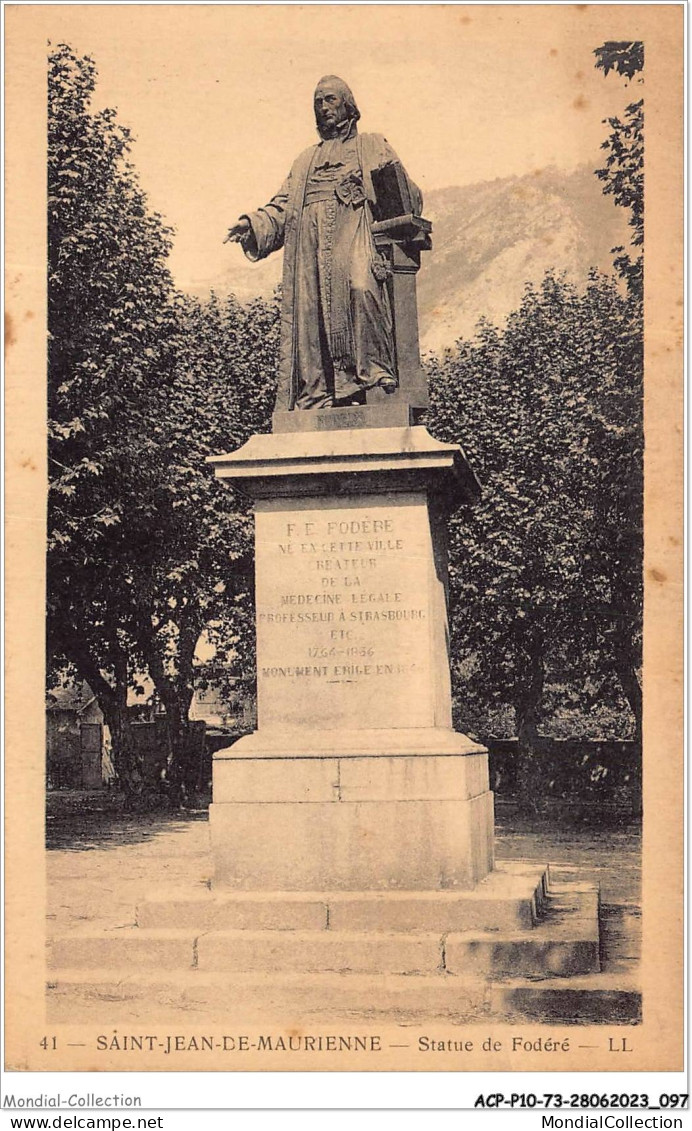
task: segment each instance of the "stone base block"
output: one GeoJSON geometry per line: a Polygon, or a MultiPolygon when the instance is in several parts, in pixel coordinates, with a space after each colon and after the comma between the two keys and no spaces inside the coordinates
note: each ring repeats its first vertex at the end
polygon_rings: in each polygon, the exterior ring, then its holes
{"type": "Polygon", "coordinates": [[[227,892],[214,894],[207,892],[181,893],[178,897],[162,896],[150,896],[138,906],[136,916],[138,926],[145,929],[192,928],[199,930],[277,930],[281,931],[320,930],[327,928],[329,913],[327,898],[319,893],[309,894],[284,892],[278,893],[245,893],[227,892]]]}
{"type": "Polygon", "coordinates": [[[493,1015],[500,1016],[509,1023],[528,1020],[540,1023],[625,1024],[641,1023],[642,1017],[642,998],[641,991],[635,981],[621,974],[604,973],[595,976],[551,979],[542,981],[515,979],[492,986],[489,1007],[493,1015]]]}
{"type": "Polygon", "coordinates": [[[389,401],[382,404],[368,404],[314,411],[279,411],[274,413],[272,419],[273,433],[311,431],[318,432],[358,428],[407,427],[412,423],[412,411],[408,402],[397,399],[393,403],[389,401]]]}
{"type": "Polygon", "coordinates": [[[366,800],[371,801],[466,800],[489,790],[487,754],[481,753],[464,756],[429,755],[347,757],[313,756],[286,758],[216,758],[214,764],[214,804],[257,802],[336,802],[366,800]]]}
{"type": "Polygon", "coordinates": [[[450,973],[468,976],[474,972],[485,975],[507,976],[512,973],[524,977],[563,977],[600,972],[600,961],[598,931],[594,930],[585,937],[568,939],[551,937],[547,934],[528,938],[490,939],[483,937],[472,938],[450,935],[447,940],[445,954],[445,966],[450,973]]]}
{"type": "Polygon", "coordinates": [[[201,937],[198,943],[198,965],[200,970],[225,970],[231,972],[265,971],[269,973],[281,971],[407,974],[433,973],[442,969],[443,951],[440,935],[429,932],[384,934],[380,932],[358,933],[324,931],[320,932],[231,932],[212,932],[201,937]]]}
{"type": "Polygon", "coordinates": [[[124,967],[128,966],[166,969],[177,968],[190,968],[193,962],[195,935],[191,930],[141,930],[137,928],[122,929],[93,931],[94,930],[76,931],[53,940],[48,951],[48,967],[54,969],[63,967],[82,968],[124,967]]]}
{"type": "Polygon", "coordinates": [[[533,864],[506,861],[501,864],[473,889],[467,891],[373,892],[243,892],[224,890],[213,892],[196,888],[171,895],[152,894],[137,907],[137,925],[143,929],[249,930],[305,931],[327,929],[334,931],[437,931],[441,933],[480,930],[509,932],[534,927],[541,916],[547,899],[546,869],[533,864]]]}
{"type": "Polygon", "coordinates": [[[345,726],[332,730],[314,729],[304,726],[297,728],[284,725],[278,728],[267,726],[244,736],[228,747],[214,753],[214,773],[226,760],[249,759],[365,758],[438,757],[487,755],[487,749],[466,736],[447,727],[438,726],[410,727],[405,726],[376,729],[365,727],[356,729],[345,726]]]}
{"type": "Polygon", "coordinates": [[[323,972],[364,972],[394,974],[432,973],[436,971],[463,976],[528,976],[557,977],[600,972],[598,919],[595,913],[592,918],[561,923],[550,921],[539,924],[530,932],[501,935],[486,931],[442,935],[433,931],[403,933],[326,931],[322,932],[255,932],[239,931],[211,932],[200,937],[197,948],[199,969],[211,970],[248,971],[253,970],[323,972]]]}
{"type": "Polygon", "coordinates": [[[250,890],[436,890],[473,888],[493,867],[493,795],[488,791],[464,800],[384,800],[292,802],[215,802],[210,809],[210,826],[215,869],[214,886],[250,890]]]}

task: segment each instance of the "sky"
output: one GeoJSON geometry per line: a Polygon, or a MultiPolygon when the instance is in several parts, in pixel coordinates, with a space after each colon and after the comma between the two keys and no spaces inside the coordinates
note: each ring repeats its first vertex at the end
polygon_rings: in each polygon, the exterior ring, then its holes
{"type": "Polygon", "coordinates": [[[350,83],[362,114],[360,128],[384,133],[425,195],[426,190],[527,173],[552,165],[565,169],[600,162],[599,145],[608,131],[601,120],[620,111],[634,96],[619,77],[595,70],[593,49],[606,39],[630,39],[633,28],[630,6],[412,5],[67,5],[39,8],[47,38],[94,57],[99,75],[95,106],[115,106],[121,123],[131,128],[135,141],[132,157],[152,204],[177,231],[170,263],[178,286],[194,288],[228,270],[240,249],[222,243],[227,229],[241,212],[260,206],[276,191],[298,153],[316,140],[311,100],[315,84],[322,74],[337,73],[350,83]]]}

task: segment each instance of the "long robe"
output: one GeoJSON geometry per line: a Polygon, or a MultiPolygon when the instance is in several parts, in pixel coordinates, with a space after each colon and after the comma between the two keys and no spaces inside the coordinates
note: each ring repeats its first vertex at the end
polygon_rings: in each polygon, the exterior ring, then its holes
{"type": "MultiPolygon", "coordinates": [[[[247,215],[251,230],[241,243],[248,258],[259,260],[284,246],[280,359],[276,410],[320,408],[363,398],[367,389],[379,384],[394,388],[397,382],[391,310],[385,281],[386,269],[375,249],[371,230],[372,206],[375,200],[371,171],[398,158],[382,135],[358,134],[354,130],[344,138],[323,141],[300,154],[280,190],[263,208],[247,215]]],[[[409,182],[416,209],[420,208],[420,195],[415,185],[409,182]]]]}

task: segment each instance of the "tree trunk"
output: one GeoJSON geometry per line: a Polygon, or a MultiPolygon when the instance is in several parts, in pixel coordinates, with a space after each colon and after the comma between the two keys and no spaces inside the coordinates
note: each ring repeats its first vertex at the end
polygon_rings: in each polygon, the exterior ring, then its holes
{"type": "Polygon", "coordinates": [[[166,718],[169,740],[170,756],[167,777],[171,787],[172,797],[178,804],[182,804],[194,791],[197,775],[192,770],[190,765],[192,750],[189,716],[190,697],[186,696],[187,702],[183,701],[175,690],[169,690],[162,698],[166,712],[166,718]]]}
{"type": "Polygon", "coordinates": [[[178,671],[175,677],[167,675],[155,635],[149,642],[147,660],[151,677],[165,709],[169,746],[167,777],[170,787],[170,796],[172,803],[180,805],[196,790],[199,768],[195,763],[189,716],[193,693],[193,656],[199,633],[194,629],[186,631],[180,628],[177,663],[178,671]]]}
{"type": "Polygon", "coordinates": [[[91,656],[79,632],[73,628],[63,640],[65,657],[75,666],[80,677],[87,682],[98,701],[111,735],[112,745],[112,758],[117,784],[124,794],[128,805],[141,795],[143,786],[141,761],[137,754],[127,708],[128,674],[128,663],[126,654],[120,648],[116,649],[117,655],[112,685],[103,675],[97,661],[91,656]]]}
{"type": "Polygon", "coordinates": [[[522,809],[530,813],[536,813],[541,809],[545,794],[541,762],[543,742],[538,733],[537,724],[538,713],[543,692],[545,675],[543,642],[542,633],[535,628],[523,632],[516,661],[521,667],[520,675],[515,681],[515,714],[518,743],[517,790],[522,809]]]}
{"type": "Polygon", "coordinates": [[[641,647],[641,596],[632,592],[624,583],[621,578],[613,578],[611,584],[615,600],[611,615],[610,645],[613,664],[622,689],[634,716],[635,728],[635,738],[641,751],[642,731],[643,701],[642,689],[637,673],[642,664],[641,647]]]}
{"type": "Polygon", "coordinates": [[[637,669],[631,654],[631,649],[625,645],[614,649],[613,656],[616,672],[623,691],[633,713],[635,722],[635,739],[641,752],[642,738],[643,708],[643,697],[642,688],[637,675],[637,669]]]}
{"type": "Polygon", "coordinates": [[[111,701],[98,698],[112,739],[113,763],[117,784],[124,794],[127,807],[136,807],[140,802],[144,789],[144,778],[141,758],[137,751],[127,706],[126,699],[119,695],[113,697],[111,701]]]}

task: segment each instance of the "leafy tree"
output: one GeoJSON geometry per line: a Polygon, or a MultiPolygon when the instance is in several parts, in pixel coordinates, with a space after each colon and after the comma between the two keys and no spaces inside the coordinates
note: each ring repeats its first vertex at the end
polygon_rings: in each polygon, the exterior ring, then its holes
{"type": "Polygon", "coordinates": [[[176,307],[178,322],[173,380],[166,390],[151,429],[152,446],[144,491],[137,504],[137,514],[148,518],[129,531],[136,548],[137,570],[135,582],[138,604],[135,633],[138,647],[165,707],[171,744],[170,781],[188,792],[193,786],[196,770],[190,763],[189,710],[199,670],[195,655],[202,634],[217,650],[217,665],[246,677],[254,665],[254,623],[252,619],[254,588],[253,528],[249,502],[232,489],[216,482],[205,457],[242,446],[252,433],[269,430],[278,340],[278,301],[258,301],[241,308],[232,297],[221,303],[214,295],[207,303],[181,296],[176,307]]]}
{"type": "Polygon", "coordinates": [[[145,460],[150,444],[146,424],[156,413],[160,395],[171,375],[170,335],[173,329],[172,285],[166,264],[171,234],[157,214],[150,211],[129,159],[130,133],[116,122],[114,110],[93,112],[90,105],[97,77],[92,59],[78,57],[63,43],[50,53],[48,81],[48,415],[49,419],[48,576],[48,654],[72,663],[99,697],[112,734],[116,769],[124,788],[137,789],[139,775],[127,721],[127,688],[138,663],[132,645],[135,624],[129,599],[129,545],[124,522],[138,479],[138,463],[145,460]]]}
{"type": "MultiPolygon", "coordinates": [[[[604,184],[604,193],[613,195],[616,204],[628,209],[630,213],[629,223],[633,232],[631,242],[633,248],[642,249],[644,240],[644,103],[642,98],[626,106],[623,118],[613,117],[605,120],[611,128],[610,136],[601,144],[607,155],[605,166],[595,171],[604,184]]],[[[639,83],[643,83],[644,47],[642,41],[628,42],[607,42],[593,52],[597,58],[596,67],[603,70],[606,77],[613,69],[630,83],[634,78],[639,83]]],[[[616,270],[626,282],[633,296],[641,299],[643,292],[643,257],[640,249],[633,258],[623,246],[614,248],[616,270]]]]}
{"type": "Polygon", "coordinates": [[[474,341],[459,341],[455,349],[430,363],[431,408],[429,427],[438,438],[463,444],[483,486],[483,499],[475,510],[453,516],[450,525],[450,571],[453,672],[460,725],[510,705],[523,751],[535,750],[550,698],[581,700],[583,707],[606,696],[616,703],[625,693],[638,720],[642,705],[630,685],[640,657],[641,577],[641,389],[631,368],[632,310],[613,282],[594,273],[584,294],[549,273],[538,290],[528,285],[520,309],[511,316],[504,332],[482,323],[474,341]]]}
{"type": "Polygon", "coordinates": [[[170,741],[169,778],[178,797],[190,784],[189,709],[194,686],[196,649],[203,632],[218,646],[220,657],[251,665],[252,560],[251,521],[246,501],[215,482],[205,456],[240,446],[251,433],[268,429],[278,337],[278,300],[241,307],[232,299],[203,303],[176,294],[166,265],[172,235],[157,214],[150,212],[128,157],[132,140],[109,109],[95,115],[89,108],[97,77],[92,59],[77,57],[63,44],[49,58],[49,385],[50,461],[48,597],[49,649],[57,667],[67,660],[98,694],[114,739],[114,760],[121,787],[136,794],[143,783],[128,724],[127,691],[148,671],[165,708],[170,741]]]}
{"type": "MultiPolygon", "coordinates": [[[[623,385],[621,395],[629,400],[621,434],[623,441],[613,468],[616,487],[612,494],[611,505],[603,517],[603,530],[612,540],[612,555],[620,565],[612,583],[622,613],[613,624],[611,638],[616,642],[613,651],[620,681],[635,714],[638,736],[641,741],[642,695],[638,672],[641,665],[641,619],[643,544],[643,425],[642,421],[644,324],[643,319],[644,173],[644,102],[641,98],[627,106],[623,120],[616,118],[607,119],[612,131],[601,147],[608,153],[605,166],[595,172],[604,183],[604,192],[612,194],[617,205],[629,209],[629,224],[633,232],[630,244],[639,251],[633,258],[623,247],[614,248],[616,269],[627,284],[629,299],[626,311],[626,326],[619,336],[623,353],[623,385]]],[[[629,83],[643,84],[644,46],[641,41],[610,42],[596,49],[597,65],[607,75],[613,69],[629,83]]]]}

